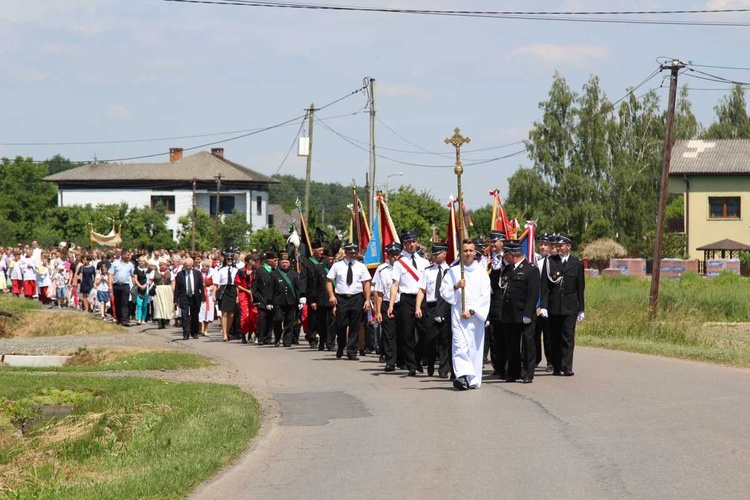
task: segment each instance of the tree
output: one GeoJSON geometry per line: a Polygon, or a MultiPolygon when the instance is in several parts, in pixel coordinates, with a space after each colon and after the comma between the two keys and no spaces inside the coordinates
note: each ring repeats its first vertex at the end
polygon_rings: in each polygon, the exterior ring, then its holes
{"type": "Polygon", "coordinates": [[[59,154],[57,154],[52,157],[42,162],[48,166],[49,175],[55,174],[64,171],[81,166],[84,163],[73,162],[69,159],[64,157],[59,154]]]}
{"type": "Polygon", "coordinates": [[[30,158],[23,158],[19,156],[12,160],[4,157],[0,162],[0,219],[5,221],[4,230],[8,236],[12,236],[10,240],[3,243],[14,243],[18,241],[27,241],[34,233],[35,227],[42,221],[43,214],[47,209],[55,206],[57,198],[57,187],[53,184],[42,180],[48,173],[47,165],[37,164],[30,158]]]}
{"type": "Polygon", "coordinates": [[[746,139],[750,138],[750,119],[748,118],[744,87],[737,83],[732,89],[728,95],[724,97],[714,109],[716,114],[717,121],[710,125],[703,137],[705,139],[746,139]]]}
{"type": "Polygon", "coordinates": [[[257,230],[250,235],[249,242],[249,248],[261,252],[271,249],[274,242],[276,243],[279,249],[285,248],[286,244],[284,236],[275,228],[263,228],[257,230]]]}
{"type": "Polygon", "coordinates": [[[426,243],[432,238],[432,226],[436,227],[439,238],[444,238],[447,227],[448,215],[448,209],[427,192],[418,193],[412,186],[400,186],[397,192],[389,197],[388,207],[396,228],[399,231],[408,229],[413,230],[417,233],[421,242],[426,243]]]}
{"type": "Polygon", "coordinates": [[[223,218],[219,228],[219,243],[220,247],[225,249],[237,246],[244,250],[248,250],[249,238],[252,229],[252,224],[246,222],[246,218],[244,213],[238,213],[235,209],[231,215],[223,218]]]}
{"type": "MultiPolygon", "coordinates": [[[[209,213],[197,207],[196,212],[195,236],[196,249],[209,249],[213,246],[214,222],[209,213]]],[[[180,228],[178,232],[179,246],[183,248],[191,248],[192,242],[192,218],[188,215],[179,218],[178,221],[180,228]]]]}

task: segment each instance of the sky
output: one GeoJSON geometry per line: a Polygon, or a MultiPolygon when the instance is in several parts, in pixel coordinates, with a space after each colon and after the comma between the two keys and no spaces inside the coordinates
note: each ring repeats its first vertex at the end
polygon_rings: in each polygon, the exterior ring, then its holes
{"type": "MultiPolygon", "coordinates": [[[[165,2],[158,0],[3,0],[0,6],[0,157],[27,156],[41,161],[58,153],[73,160],[113,159],[161,154],[141,161],[167,161],[169,147],[191,147],[240,135],[189,136],[259,129],[290,121],[287,125],[214,146],[225,148],[225,157],[265,174],[305,175],[305,157],[297,157],[295,146],[284,163],[310,104],[320,107],[362,88],[364,77],[375,78],[376,142],[380,156],[376,163],[376,184],[381,187],[409,184],[443,201],[456,194],[451,147],[442,142],[457,127],[472,140],[464,149],[464,196],[470,209],[488,204],[490,188],[507,195],[507,179],[518,167],[531,165],[525,154],[477,165],[469,163],[508,155],[524,149],[520,144],[498,147],[525,140],[533,123],[541,118],[539,103],[546,98],[556,71],[577,91],[591,75],[597,75],[608,98],[614,102],[658,68],[656,57],[666,56],[705,65],[747,67],[750,27],[623,25],[275,9],[165,2]],[[100,142],[96,144],[37,145],[49,143],[100,142]],[[392,160],[429,166],[405,165],[392,160]]],[[[365,93],[359,92],[316,113],[313,141],[312,180],[364,185],[369,163],[367,148],[369,125],[365,93]],[[366,149],[362,150],[341,138],[341,134],[366,149]]],[[[750,8],[750,0],[656,1],[528,0],[524,1],[452,0],[337,0],[335,4],[437,9],[490,10],[634,10],[750,8]]],[[[716,104],[728,86],[686,78],[679,83],[702,89],[691,93],[694,112],[704,125],[712,121],[716,104]]],[[[750,22],[750,13],[654,16],[658,18],[750,22]]],[[[735,80],[750,80],[748,70],[710,69],[713,73],[735,80]]],[[[667,91],[659,74],[642,89],[655,88],[666,107],[667,91]]]]}

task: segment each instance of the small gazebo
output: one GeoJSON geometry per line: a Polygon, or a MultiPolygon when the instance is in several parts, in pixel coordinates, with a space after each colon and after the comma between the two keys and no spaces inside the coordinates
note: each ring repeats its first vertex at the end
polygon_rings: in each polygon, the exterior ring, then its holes
{"type": "Polygon", "coordinates": [[[741,251],[750,251],[750,246],[730,239],[726,239],[697,248],[697,250],[704,252],[704,260],[714,259],[718,258],[723,259],[732,259],[739,258],[741,251]]]}

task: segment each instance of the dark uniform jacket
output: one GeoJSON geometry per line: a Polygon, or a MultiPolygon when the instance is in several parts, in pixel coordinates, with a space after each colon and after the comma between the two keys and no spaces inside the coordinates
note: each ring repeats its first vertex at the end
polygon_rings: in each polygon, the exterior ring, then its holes
{"type": "Polygon", "coordinates": [[[328,281],[326,269],[323,262],[322,262],[315,266],[311,282],[308,283],[308,302],[317,304],[318,307],[331,307],[332,305],[329,300],[326,284],[328,281]]]}
{"type": "Polygon", "coordinates": [[[254,303],[263,309],[268,305],[273,303],[273,280],[270,273],[261,265],[255,271],[255,276],[252,284],[252,288],[254,303]]]}
{"type": "Polygon", "coordinates": [[[315,285],[315,270],[318,264],[317,264],[309,257],[299,256],[298,260],[300,264],[299,275],[299,287],[300,293],[308,297],[312,295],[312,290],[315,285]]]}
{"type": "Polygon", "coordinates": [[[273,296],[272,303],[276,306],[280,306],[297,305],[300,297],[299,288],[299,274],[292,268],[285,272],[278,267],[272,271],[271,276],[273,283],[273,296]]]}
{"type": "Polygon", "coordinates": [[[536,309],[540,288],[540,277],[538,268],[524,259],[518,266],[508,265],[503,269],[501,280],[505,289],[502,300],[502,322],[507,323],[522,323],[523,316],[534,320],[536,316],[536,309]]]}
{"type": "Polygon", "coordinates": [[[541,307],[547,310],[550,315],[574,315],[584,311],[584,293],[585,285],[583,265],[579,259],[570,254],[565,265],[563,265],[560,256],[550,256],[546,260],[542,275],[541,307]],[[557,284],[551,283],[550,278],[556,280],[561,277],[563,279],[557,284]]]}
{"type": "Polygon", "coordinates": [[[503,289],[500,288],[501,277],[504,267],[496,270],[490,269],[489,275],[491,288],[490,309],[487,319],[491,321],[498,321],[502,319],[502,309],[503,289]]]}

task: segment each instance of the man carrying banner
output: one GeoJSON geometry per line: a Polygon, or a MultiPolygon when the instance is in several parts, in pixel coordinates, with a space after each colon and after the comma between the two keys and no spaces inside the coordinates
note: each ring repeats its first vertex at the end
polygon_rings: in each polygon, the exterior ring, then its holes
{"type": "Polygon", "coordinates": [[[404,365],[408,371],[408,376],[416,376],[416,371],[423,372],[421,364],[422,353],[415,352],[416,345],[415,328],[419,333],[420,337],[427,335],[425,320],[416,318],[416,299],[419,288],[418,283],[423,272],[429,265],[429,261],[417,254],[417,235],[414,231],[408,230],[399,235],[403,248],[401,256],[394,264],[390,291],[389,308],[387,312],[388,317],[396,319],[397,348],[399,365],[404,365]],[[393,311],[397,296],[399,296],[399,302],[398,315],[393,311]]]}

